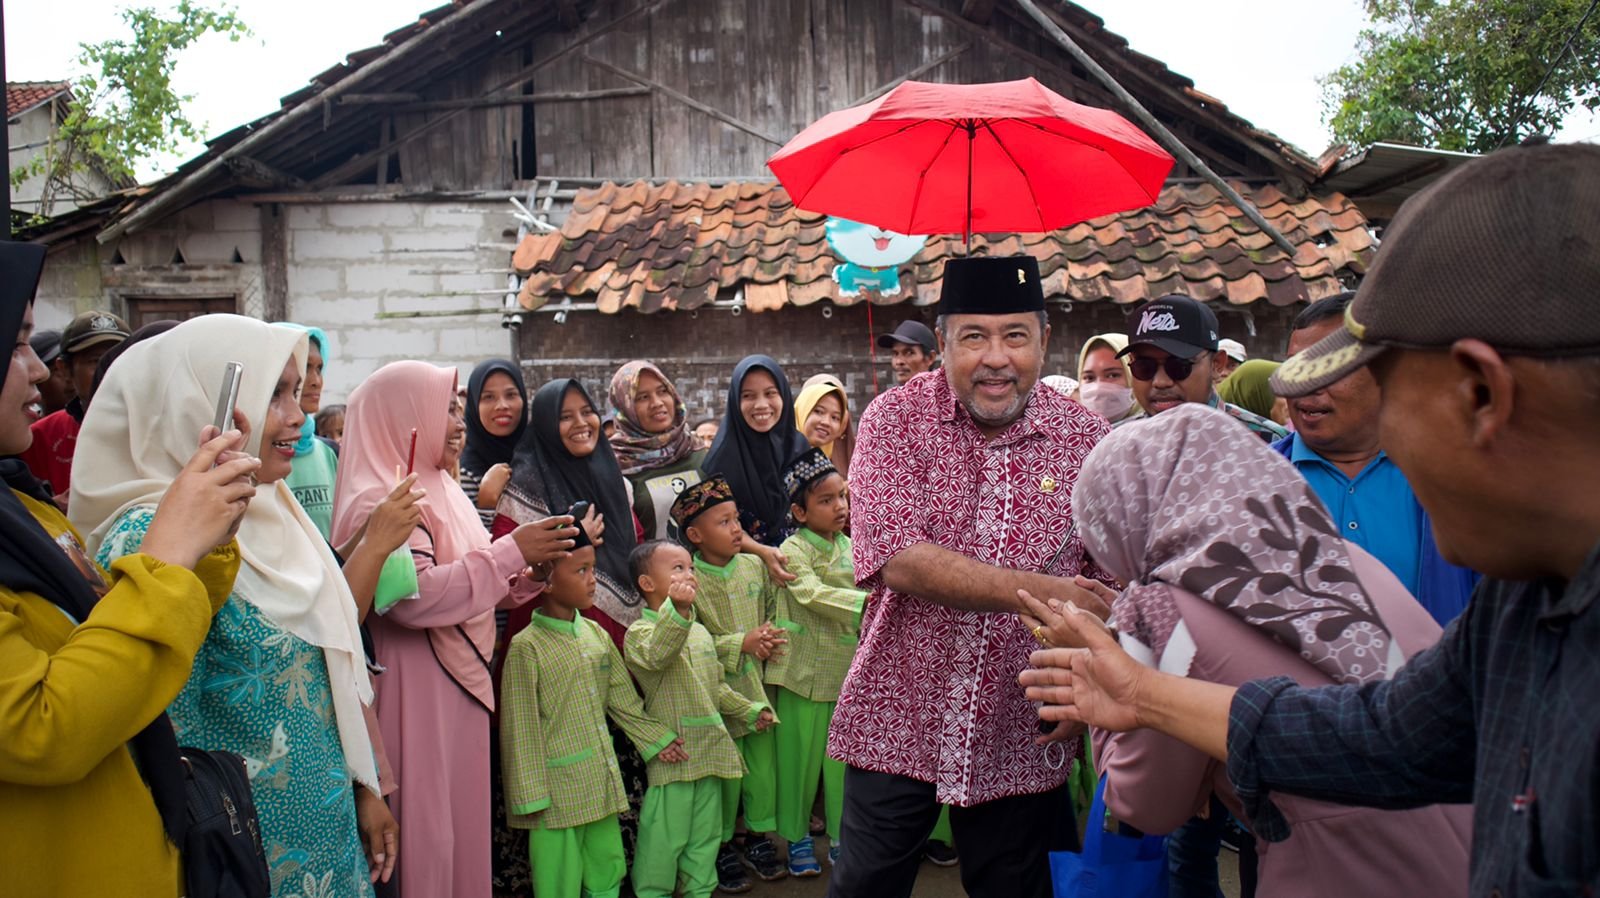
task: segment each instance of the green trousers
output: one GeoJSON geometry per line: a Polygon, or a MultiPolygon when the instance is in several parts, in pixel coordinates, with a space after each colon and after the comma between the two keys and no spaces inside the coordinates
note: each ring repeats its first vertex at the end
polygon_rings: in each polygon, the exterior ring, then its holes
{"type": "Polygon", "coordinates": [[[529,831],[529,854],[533,891],[537,898],[617,898],[627,868],[617,815],[613,814],[597,821],[573,827],[554,829],[537,828],[529,831]]]}
{"type": "Polygon", "coordinates": [[[776,805],[777,773],[776,731],[783,729],[784,722],[761,732],[753,732],[734,740],[748,769],[743,779],[722,780],[723,842],[730,841],[733,837],[742,799],[746,827],[750,832],[767,833],[777,829],[776,805]]]}
{"type": "Polygon", "coordinates": [[[633,861],[632,881],[637,898],[670,898],[676,890],[685,898],[708,898],[717,887],[716,858],[721,841],[723,784],[730,781],[707,776],[699,780],[648,787],[640,813],[639,836],[633,861]]]}
{"type": "Polygon", "coordinates": [[[828,730],[836,703],[812,701],[782,687],[772,688],[776,715],[784,722],[776,728],[777,832],[791,843],[810,836],[809,823],[819,784],[823,789],[826,826],[830,839],[837,843],[843,802],[844,763],[826,757],[828,730]]]}

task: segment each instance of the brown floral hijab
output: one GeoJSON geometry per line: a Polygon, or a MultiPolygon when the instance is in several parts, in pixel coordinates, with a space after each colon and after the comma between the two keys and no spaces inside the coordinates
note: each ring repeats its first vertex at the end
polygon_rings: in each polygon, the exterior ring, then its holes
{"type": "Polygon", "coordinates": [[[1128,586],[1112,605],[1124,648],[1147,664],[1178,675],[1187,674],[1196,649],[1169,588],[1174,586],[1218,605],[1251,626],[1264,630],[1340,683],[1361,684],[1389,678],[1404,661],[1399,648],[1355,572],[1346,546],[1317,497],[1292,465],[1234,419],[1205,405],[1190,403],[1112,432],[1096,447],[1083,466],[1074,498],[1085,542],[1096,561],[1128,586]]]}

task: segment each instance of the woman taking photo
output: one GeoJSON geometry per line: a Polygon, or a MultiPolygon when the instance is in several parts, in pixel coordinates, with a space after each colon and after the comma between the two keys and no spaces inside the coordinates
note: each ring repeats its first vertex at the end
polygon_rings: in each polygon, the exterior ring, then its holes
{"type": "Polygon", "coordinates": [[[454,370],[405,360],[382,367],[351,394],[347,406],[348,423],[335,499],[334,540],[348,540],[411,468],[427,498],[420,523],[409,539],[417,586],[408,596],[381,596],[368,623],[379,664],[388,669],[379,683],[376,706],[384,744],[399,784],[391,807],[401,826],[401,860],[396,877],[399,895],[414,897],[488,898],[491,892],[490,845],[490,714],[495,706],[491,672],[496,605],[523,605],[544,587],[539,570],[572,548],[571,518],[554,518],[524,525],[492,545],[475,509],[449,471],[460,458],[466,431],[454,370]]]}
{"type": "Polygon", "coordinates": [[[362,845],[357,812],[369,817],[381,804],[372,743],[362,708],[372,698],[353,599],[328,545],[285,485],[303,422],[298,398],[308,347],[307,335],[235,315],[210,315],[184,322],[166,334],[127,350],[109,370],[78,442],[70,513],[104,566],[141,551],[155,520],[156,505],[183,471],[188,454],[184,432],[199,427],[214,414],[227,362],[242,362],[236,419],[247,435],[246,450],[262,457],[255,479],[261,484],[238,530],[242,563],[231,594],[214,621],[187,683],[169,709],[180,743],[238,753],[245,758],[276,896],[335,886],[346,894],[370,894],[371,860],[362,845]]]}
{"type": "Polygon", "coordinates": [[[190,434],[184,465],[159,504],[140,552],[102,570],[90,564],[80,536],[16,456],[28,449],[41,384],[50,374],[31,349],[32,301],[46,251],[43,246],[0,241],[0,342],[9,352],[0,384],[0,470],[5,480],[0,501],[0,718],[8,722],[0,753],[0,892],[21,895],[178,895],[183,891],[177,847],[186,830],[184,777],[166,708],[183,686],[217,609],[226,601],[240,560],[232,532],[255,491],[248,478],[259,462],[228,453],[243,437],[196,426],[190,434]]]}

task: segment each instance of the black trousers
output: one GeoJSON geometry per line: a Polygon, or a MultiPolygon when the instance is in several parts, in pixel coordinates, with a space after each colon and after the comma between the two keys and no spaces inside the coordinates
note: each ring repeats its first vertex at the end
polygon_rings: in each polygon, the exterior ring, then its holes
{"type": "MultiPolygon", "coordinates": [[[[828,898],[910,898],[925,845],[940,812],[934,785],[906,777],[847,767],[845,778],[840,860],[831,873],[828,898]]],[[[973,898],[1052,898],[1048,852],[1078,849],[1076,822],[1068,789],[1065,785],[1047,792],[1003,798],[968,808],[951,807],[950,820],[965,890],[973,898]]]]}

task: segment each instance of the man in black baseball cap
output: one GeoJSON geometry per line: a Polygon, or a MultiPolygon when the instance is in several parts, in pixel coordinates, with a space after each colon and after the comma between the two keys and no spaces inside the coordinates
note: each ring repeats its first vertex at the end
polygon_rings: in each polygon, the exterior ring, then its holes
{"type": "Polygon", "coordinates": [[[903,385],[915,375],[934,369],[938,363],[937,340],[932,330],[919,321],[909,320],[900,324],[893,333],[880,335],[877,339],[877,346],[891,351],[891,365],[896,385],[903,385]]]}
{"type": "Polygon", "coordinates": [[[62,331],[52,329],[35,332],[29,342],[35,353],[50,371],[49,379],[38,385],[44,414],[49,415],[64,408],[76,395],[69,366],[62,352],[62,331]]]}
{"type": "Polygon", "coordinates": [[[34,442],[23,458],[35,478],[51,487],[64,507],[70,483],[70,475],[78,433],[92,396],[95,371],[102,356],[129,337],[128,325],[119,317],[106,311],[89,311],[77,315],[63,331],[60,346],[61,358],[69,372],[75,395],[63,408],[36,421],[32,426],[34,442]]]}
{"type": "MultiPolygon", "coordinates": [[[[1258,837],[1277,842],[1290,834],[1273,791],[1391,809],[1470,800],[1475,807],[1469,895],[1600,895],[1600,704],[1600,414],[1600,146],[1576,143],[1513,147],[1463,164],[1402,205],[1339,330],[1291,358],[1274,377],[1275,390],[1292,398],[1334,384],[1366,365],[1377,382],[1379,439],[1430,515],[1440,551],[1448,561],[1486,573],[1467,608],[1432,647],[1417,654],[1390,679],[1365,686],[1299,687],[1286,678],[1248,682],[1236,689],[1195,683],[1144,669],[1103,636],[1089,636],[1091,658],[1072,659],[1071,696],[1056,695],[1090,725],[1124,728],[1138,719],[1226,761],[1227,773],[1258,837]]],[[[1288,578],[1318,576],[1314,560],[1288,578]]]]}
{"type": "Polygon", "coordinates": [[[1223,410],[1269,442],[1288,435],[1284,429],[1268,419],[1221,400],[1214,387],[1229,360],[1219,349],[1217,317],[1206,305],[1186,296],[1170,295],[1153,300],[1141,307],[1130,321],[1129,344],[1118,356],[1128,355],[1134,396],[1147,415],[1154,415],[1187,402],[1202,403],[1223,410]]]}

